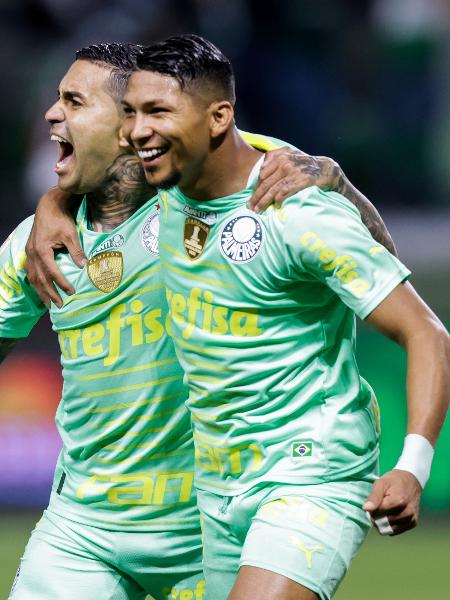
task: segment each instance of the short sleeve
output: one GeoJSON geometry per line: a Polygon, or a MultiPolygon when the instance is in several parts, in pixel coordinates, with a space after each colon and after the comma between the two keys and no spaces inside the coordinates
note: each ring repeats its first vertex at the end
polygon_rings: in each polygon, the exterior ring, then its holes
{"type": "Polygon", "coordinates": [[[325,192],[314,186],[289,199],[280,213],[280,218],[283,222],[283,232],[286,251],[286,259],[293,273],[298,275],[307,273],[327,286],[340,297],[342,301],[363,319],[383,301],[395,287],[409,277],[410,271],[382,245],[375,241],[361,220],[359,212],[346,198],[335,192],[325,192]]]}
{"type": "Polygon", "coordinates": [[[0,248],[0,337],[15,338],[21,338],[26,337],[39,319],[47,310],[35,291],[28,282],[24,268],[26,258],[25,247],[33,222],[32,216],[21,223],[0,248]]]}

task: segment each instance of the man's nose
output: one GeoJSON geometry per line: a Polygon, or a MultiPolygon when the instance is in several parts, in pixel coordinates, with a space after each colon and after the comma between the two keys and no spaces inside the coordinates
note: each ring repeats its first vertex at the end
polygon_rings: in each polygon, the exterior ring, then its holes
{"type": "Polygon", "coordinates": [[[59,100],[53,104],[47,111],[45,115],[45,119],[51,124],[52,124],[64,121],[65,116],[60,104],[59,100]]]}
{"type": "Polygon", "coordinates": [[[144,145],[145,141],[152,137],[154,131],[148,118],[146,118],[143,116],[137,115],[134,121],[133,126],[130,133],[130,137],[133,144],[139,146],[144,145]]]}

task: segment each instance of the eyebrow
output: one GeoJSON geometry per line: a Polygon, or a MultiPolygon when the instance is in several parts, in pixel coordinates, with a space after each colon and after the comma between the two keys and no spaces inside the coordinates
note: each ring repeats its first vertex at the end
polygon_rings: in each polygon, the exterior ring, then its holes
{"type": "Polygon", "coordinates": [[[61,94],[59,90],[57,92],[57,96],[58,98],[62,98],[65,100],[79,99],[83,101],[87,100],[86,96],[80,92],[68,90],[63,91],[61,94]]]}

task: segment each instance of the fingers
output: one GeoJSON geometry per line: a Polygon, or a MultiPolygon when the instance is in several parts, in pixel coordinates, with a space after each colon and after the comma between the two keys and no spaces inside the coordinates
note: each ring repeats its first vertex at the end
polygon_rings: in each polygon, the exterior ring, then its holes
{"type": "Polygon", "coordinates": [[[397,514],[391,514],[388,516],[381,517],[371,520],[381,535],[397,536],[416,527],[418,523],[418,515],[411,506],[407,506],[405,509],[397,514]]]}
{"type": "MultiPolygon", "coordinates": [[[[283,148],[278,150],[272,151],[266,154],[264,162],[260,172],[258,183],[252,196],[249,202],[249,208],[256,212],[260,212],[273,202],[274,188],[275,184],[279,183],[288,176],[298,175],[303,176],[295,168],[290,159],[292,155],[292,150],[288,148],[283,148]]],[[[296,187],[295,191],[300,188],[296,187]]]]}
{"type": "Polygon", "coordinates": [[[267,153],[260,174],[259,180],[248,206],[256,212],[260,212],[273,202],[280,203],[297,192],[313,185],[323,186],[324,175],[329,159],[317,158],[289,148],[283,148],[267,153]]]}
{"type": "MultiPolygon", "coordinates": [[[[297,192],[301,184],[300,180],[294,180],[290,177],[286,177],[280,180],[278,173],[275,173],[259,184],[249,204],[249,208],[253,208],[254,212],[261,212],[273,203],[279,204],[280,203],[297,192]]],[[[307,187],[306,180],[302,187],[307,187]]]]}
{"type": "MultiPolygon", "coordinates": [[[[44,275],[46,289],[50,291],[50,287],[54,288],[53,282],[56,285],[68,295],[72,295],[75,291],[73,287],[67,280],[63,275],[53,258],[45,263],[43,270],[43,277],[44,275]]],[[[59,299],[59,293],[58,296],[59,299]]]]}
{"type": "Polygon", "coordinates": [[[82,249],[77,236],[72,236],[65,239],[65,244],[70,255],[75,264],[80,268],[84,268],[87,263],[87,257],[82,249]]]}
{"type": "Polygon", "coordinates": [[[371,493],[363,506],[363,509],[371,514],[379,508],[384,498],[385,492],[385,486],[383,478],[377,480],[373,486],[371,493]]]}
{"type": "MultiPolygon", "coordinates": [[[[61,307],[63,303],[62,299],[55,286],[55,284],[68,295],[74,294],[74,289],[64,277],[56,264],[53,249],[41,250],[40,255],[36,255],[33,261],[27,259],[25,266],[28,278],[43,302],[48,308],[52,301],[56,306],[61,307]]],[[[29,250],[30,254],[35,254],[33,250],[29,250]]]]}
{"type": "Polygon", "coordinates": [[[393,470],[375,482],[372,491],[362,508],[369,513],[372,521],[382,535],[398,535],[417,526],[419,513],[420,499],[422,489],[414,476],[410,473],[397,470],[393,470]]]}

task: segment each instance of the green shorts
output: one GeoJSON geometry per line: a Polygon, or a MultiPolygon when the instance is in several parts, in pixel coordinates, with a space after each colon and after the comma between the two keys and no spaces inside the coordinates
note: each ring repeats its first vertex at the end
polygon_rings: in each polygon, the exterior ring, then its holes
{"type": "Polygon", "coordinates": [[[201,538],[199,529],[164,532],[145,532],[111,531],[73,522],[47,510],[32,533],[28,543],[8,600],[144,600],[148,594],[156,600],[206,600],[205,583],[203,576],[201,538]]]}
{"type": "Polygon", "coordinates": [[[237,496],[221,496],[198,489],[198,504],[201,513],[204,548],[203,567],[209,593],[214,600],[225,600],[231,591],[240,566],[248,565],[265,569],[287,577],[315,592],[323,600],[331,598],[345,574],[353,557],[372,526],[362,506],[370,491],[376,475],[369,475],[367,479],[309,485],[270,484],[256,487],[237,496]]]}

